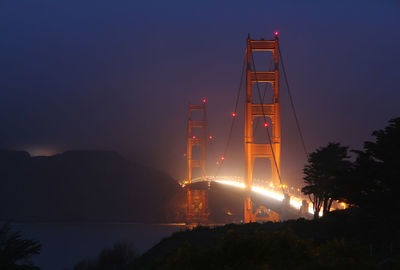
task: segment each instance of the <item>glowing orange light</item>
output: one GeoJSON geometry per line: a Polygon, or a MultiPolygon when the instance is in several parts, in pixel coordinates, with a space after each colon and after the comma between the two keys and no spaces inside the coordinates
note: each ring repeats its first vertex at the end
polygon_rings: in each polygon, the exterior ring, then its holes
{"type": "Polygon", "coordinates": [[[220,159],[223,161],[225,159],[223,155],[220,159]]]}
{"type": "Polygon", "coordinates": [[[236,112],[233,112],[232,115],[232,117],[236,117],[237,116],[236,112]]]}
{"type": "Polygon", "coordinates": [[[206,101],[206,98],[203,98],[202,101],[202,103],[206,103],[207,99],[206,101]]]}
{"type": "Polygon", "coordinates": [[[268,127],[268,123],[264,123],[264,127],[268,127]]]}
{"type": "Polygon", "coordinates": [[[196,139],[196,136],[192,136],[192,139],[196,139]]]}
{"type": "Polygon", "coordinates": [[[209,138],[211,141],[213,138],[213,136],[210,135],[209,138]]]}
{"type": "Polygon", "coordinates": [[[277,32],[276,30],[274,33],[275,36],[278,36],[279,34],[278,30],[277,32]]]}

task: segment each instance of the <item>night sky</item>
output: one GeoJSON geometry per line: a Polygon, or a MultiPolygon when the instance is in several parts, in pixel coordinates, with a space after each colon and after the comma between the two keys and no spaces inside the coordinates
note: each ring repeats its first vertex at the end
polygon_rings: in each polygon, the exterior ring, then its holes
{"type": "MultiPolygon", "coordinates": [[[[400,0],[368,1],[96,1],[20,1],[6,0],[0,2],[0,147],[28,151],[33,155],[47,155],[73,149],[95,149],[114,150],[133,160],[165,171],[178,178],[185,177],[185,167],[187,104],[200,102],[206,96],[210,131],[217,138],[210,149],[209,171],[212,175],[217,155],[222,153],[231,119],[248,33],[255,39],[263,37],[271,39],[275,30],[280,32],[280,42],[298,114],[307,146],[310,151],[330,141],[337,141],[354,148],[360,148],[363,141],[369,139],[372,131],[384,127],[389,119],[400,116],[400,0]]],[[[286,89],[282,83],[281,96],[282,108],[282,169],[283,181],[300,184],[305,158],[297,132],[286,89]]],[[[243,132],[239,124],[235,129],[232,145],[222,174],[243,174],[242,140],[243,132]]],[[[239,110],[239,121],[244,121],[239,110]]]]}

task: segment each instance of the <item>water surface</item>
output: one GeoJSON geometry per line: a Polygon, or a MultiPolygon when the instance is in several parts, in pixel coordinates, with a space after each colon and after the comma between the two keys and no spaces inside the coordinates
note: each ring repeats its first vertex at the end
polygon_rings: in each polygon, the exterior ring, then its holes
{"type": "Polygon", "coordinates": [[[177,231],[187,229],[183,224],[152,224],[130,223],[18,223],[12,224],[12,228],[20,230],[25,238],[36,239],[42,244],[42,249],[41,254],[33,257],[33,262],[44,270],[55,270],[72,269],[73,265],[82,259],[91,258],[95,258],[102,249],[111,247],[117,242],[123,241],[132,243],[141,254],[156,244],[163,238],[168,236],[177,231]]]}

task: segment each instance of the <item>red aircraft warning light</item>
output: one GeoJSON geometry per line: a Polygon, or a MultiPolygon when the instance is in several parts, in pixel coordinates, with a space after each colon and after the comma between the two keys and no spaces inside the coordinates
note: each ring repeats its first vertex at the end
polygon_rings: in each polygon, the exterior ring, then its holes
{"type": "Polygon", "coordinates": [[[212,140],[213,138],[214,137],[210,135],[209,138],[209,140],[212,140]]]}
{"type": "Polygon", "coordinates": [[[236,117],[237,116],[236,112],[233,112],[232,115],[232,117],[236,117]]]}
{"type": "Polygon", "coordinates": [[[196,139],[196,136],[192,136],[192,139],[196,139]]]}
{"type": "Polygon", "coordinates": [[[274,34],[276,37],[280,34],[279,33],[278,31],[275,31],[274,34]]]}
{"type": "Polygon", "coordinates": [[[223,161],[225,159],[224,155],[223,157],[222,155],[220,159],[223,161]]]}
{"type": "Polygon", "coordinates": [[[202,100],[202,103],[206,103],[207,101],[206,97],[205,99],[204,97],[202,100]]]}
{"type": "Polygon", "coordinates": [[[264,127],[268,127],[268,123],[264,123],[264,127]]]}

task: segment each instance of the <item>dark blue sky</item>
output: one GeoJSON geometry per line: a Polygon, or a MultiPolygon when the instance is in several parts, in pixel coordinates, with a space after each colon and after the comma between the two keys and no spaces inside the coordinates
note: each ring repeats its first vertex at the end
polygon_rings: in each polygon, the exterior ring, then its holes
{"type": "MultiPolygon", "coordinates": [[[[372,131],[384,127],[389,119],[400,116],[400,65],[400,0],[369,1],[89,1],[6,1],[0,2],[0,118],[1,124],[0,147],[29,150],[33,154],[58,152],[71,149],[105,149],[118,151],[132,159],[164,170],[179,178],[185,175],[184,161],[187,107],[188,101],[197,102],[205,95],[208,99],[210,129],[217,139],[210,152],[220,153],[223,148],[237,89],[247,32],[254,38],[272,38],[272,32],[279,29],[281,45],[296,105],[308,148],[312,150],[330,141],[338,141],[357,149],[365,139],[369,139],[372,131]]],[[[299,182],[305,160],[290,111],[286,89],[282,87],[282,173],[287,182],[299,182]]],[[[225,174],[241,174],[243,162],[240,152],[242,132],[238,125],[230,159],[226,163],[225,174]]]]}

